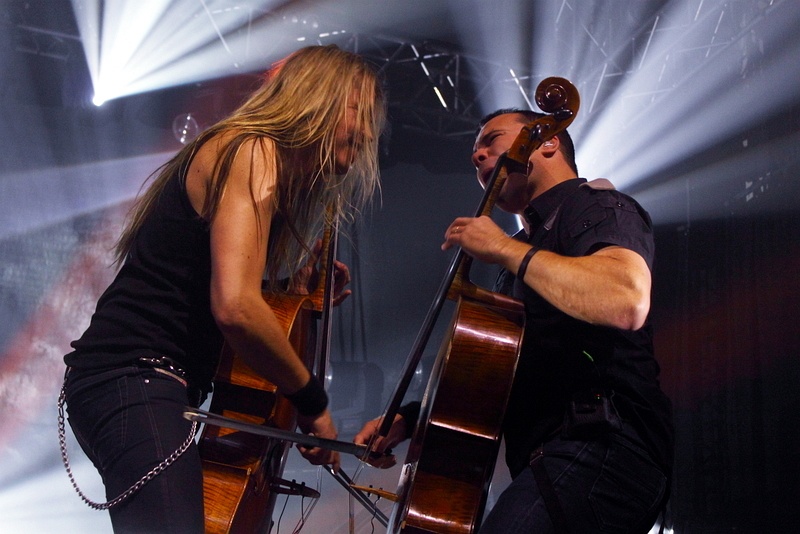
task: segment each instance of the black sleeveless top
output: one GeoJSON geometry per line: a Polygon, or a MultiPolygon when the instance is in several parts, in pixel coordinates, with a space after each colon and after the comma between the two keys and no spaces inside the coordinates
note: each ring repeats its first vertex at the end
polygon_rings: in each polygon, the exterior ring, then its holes
{"type": "Polygon", "coordinates": [[[210,280],[211,270],[209,225],[193,210],[183,182],[177,174],[169,180],[157,201],[155,208],[142,225],[134,239],[130,253],[116,277],[99,300],[90,325],[81,338],[72,343],[73,351],[64,357],[67,366],[86,369],[116,366],[134,361],[143,356],[168,356],[186,368],[191,384],[208,392],[215,372],[223,339],[210,311],[210,280]]]}

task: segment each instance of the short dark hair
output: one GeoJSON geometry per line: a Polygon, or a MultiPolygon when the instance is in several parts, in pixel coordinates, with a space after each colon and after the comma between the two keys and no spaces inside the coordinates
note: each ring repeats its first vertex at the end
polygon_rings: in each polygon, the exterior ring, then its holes
{"type": "MultiPolygon", "coordinates": [[[[518,108],[502,108],[486,115],[480,120],[476,133],[476,137],[484,125],[488,122],[498,116],[508,114],[517,114],[522,116],[526,119],[525,123],[531,122],[537,119],[548,116],[546,114],[526,109],[518,108]]],[[[567,130],[565,129],[555,136],[560,140],[560,149],[566,161],[572,170],[578,175],[578,171],[575,159],[575,151],[574,144],[567,130]]]]}

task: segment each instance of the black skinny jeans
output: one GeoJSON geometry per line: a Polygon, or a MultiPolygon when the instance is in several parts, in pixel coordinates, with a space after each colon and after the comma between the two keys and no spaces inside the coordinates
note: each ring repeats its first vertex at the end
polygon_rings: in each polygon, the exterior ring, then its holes
{"type": "MultiPolygon", "coordinates": [[[[178,378],[147,367],[129,365],[112,369],[94,370],[71,369],[66,380],[66,397],[69,422],[81,446],[100,473],[106,489],[106,499],[112,499],[124,492],[183,444],[190,433],[191,422],[182,417],[185,405],[197,405],[197,400],[190,400],[186,387],[178,378]]],[[[203,486],[201,462],[195,442],[165,470],[149,481],[128,499],[109,510],[115,533],[166,533],[177,534],[202,533],[204,524],[203,486]]]]}

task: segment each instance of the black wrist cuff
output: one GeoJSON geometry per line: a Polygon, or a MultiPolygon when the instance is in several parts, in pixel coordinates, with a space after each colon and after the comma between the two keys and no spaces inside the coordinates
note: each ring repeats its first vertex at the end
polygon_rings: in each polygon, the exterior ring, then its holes
{"type": "Polygon", "coordinates": [[[312,376],[308,383],[299,390],[292,394],[283,395],[294,405],[300,415],[307,416],[312,416],[320,414],[327,408],[328,402],[328,397],[322,385],[316,377],[312,376]]]}
{"type": "Polygon", "coordinates": [[[531,259],[540,249],[535,246],[531,246],[531,247],[523,258],[518,268],[516,277],[521,281],[522,281],[527,270],[528,265],[531,259]]]}

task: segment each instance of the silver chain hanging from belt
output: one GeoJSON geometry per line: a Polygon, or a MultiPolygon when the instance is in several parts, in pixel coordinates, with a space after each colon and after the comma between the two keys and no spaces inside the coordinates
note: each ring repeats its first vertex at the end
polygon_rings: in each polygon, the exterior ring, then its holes
{"type": "Polygon", "coordinates": [[[163,460],[129,488],[117,497],[104,503],[94,502],[87,497],[78,486],[71,469],[66,444],[65,418],[64,413],[66,379],[62,386],[58,401],[58,424],[59,438],[62,460],[73,487],[83,501],[90,507],[97,510],[106,510],[121,503],[135,493],[150,480],[162,472],[173,463],[190,447],[194,440],[198,423],[193,421],[187,439],[173,453],[163,460]]]}

